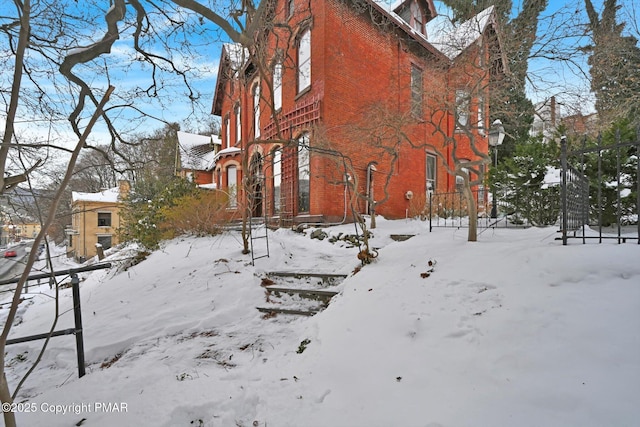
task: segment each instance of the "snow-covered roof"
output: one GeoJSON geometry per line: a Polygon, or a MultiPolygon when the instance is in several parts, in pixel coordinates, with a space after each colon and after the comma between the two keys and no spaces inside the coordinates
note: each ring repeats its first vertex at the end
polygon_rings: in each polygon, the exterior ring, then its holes
{"type": "Polygon", "coordinates": [[[237,43],[223,43],[223,49],[230,64],[232,70],[236,71],[240,70],[247,61],[249,57],[249,53],[248,49],[242,47],[242,45],[237,43]]]}
{"type": "Polygon", "coordinates": [[[217,189],[217,184],[215,183],[209,183],[205,184],[202,184],[198,185],[199,188],[213,190],[217,189]]]}
{"type": "Polygon", "coordinates": [[[217,153],[214,160],[218,161],[217,160],[222,157],[226,157],[234,155],[241,152],[242,151],[240,148],[236,147],[229,147],[227,148],[222,150],[217,153]]]}
{"type": "Polygon", "coordinates": [[[72,192],[72,202],[82,201],[87,202],[95,202],[114,203],[118,203],[119,193],[119,187],[116,187],[108,189],[95,193],[72,192]]]}
{"type": "Polygon", "coordinates": [[[426,24],[426,35],[418,32],[396,12],[407,0],[398,0],[390,3],[385,0],[370,0],[402,28],[416,39],[427,41],[430,46],[450,59],[454,59],[458,56],[467,48],[482,36],[488,25],[495,23],[494,6],[490,6],[467,21],[460,24],[454,24],[452,19],[449,15],[453,12],[441,4],[437,4],[443,14],[439,13],[426,24]]]}
{"type": "Polygon", "coordinates": [[[495,23],[494,6],[490,6],[470,19],[456,26],[450,17],[443,15],[439,15],[427,24],[428,41],[436,48],[450,59],[454,59],[459,55],[467,48],[480,38],[490,24],[495,23]]]}
{"type": "Polygon", "coordinates": [[[215,147],[212,140],[212,136],[200,135],[179,131],[177,132],[181,164],[181,169],[200,170],[212,170],[215,160],[215,147]]]}

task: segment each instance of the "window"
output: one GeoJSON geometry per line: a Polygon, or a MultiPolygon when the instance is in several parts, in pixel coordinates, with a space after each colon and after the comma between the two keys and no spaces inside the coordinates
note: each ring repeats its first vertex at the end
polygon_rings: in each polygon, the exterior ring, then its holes
{"type": "Polygon", "coordinates": [[[371,214],[375,203],[374,186],[374,172],[377,170],[374,161],[367,166],[366,194],[368,198],[366,206],[365,214],[371,214]]]}
{"type": "Polygon", "coordinates": [[[254,86],[253,92],[254,114],[254,134],[255,140],[259,138],[261,133],[260,124],[260,85],[258,80],[254,86]]]}
{"type": "Polygon", "coordinates": [[[110,227],[111,225],[111,212],[99,212],[98,215],[98,226],[101,227],[110,227]]]}
{"type": "Polygon", "coordinates": [[[228,148],[230,145],[230,121],[228,113],[225,118],[225,123],[224,121],[225,129],[225,139],[224,144],[225,144],[224,148],[228,148]]]}
{"type": "Polygon", "coordinates": [[[221,178],[222,172],[221,168],[217,168],[216,171],[216,188],[220,189],[222,186],[221,178]]]}
{"type": "Polygon", "coordinates": [[[309,138],[308,134],[304,134],[299,138],[298,147],[298,212],[309,212],[310,208],[310,166],[309,162],[310,158],[309,153],[309,138]]]}
{"type": "Polygon", "coordinates": [[[423,98],[423,75],[422,70],[414,65],[411,65],[411,111],[414,116],[418,117],[422,117],[423,113],[423,106],[422,102],[423,98]]]}
{"type": "Polygon", "coordinates": [[[289,18],[292,17],[295,11],[295,4],[294,0],[287,0],[288,5],[287,8],[288,12],[288,16],[289,18]]]}
{"type": "Polygon", "coordinates": [[[300,36],[298,48],[298,93],[299,93],[311,86],[311,48],[310,29],[306,29],[300,36]]]}
{"type": "Polygon", "coordinates": [[[421,34],[425,34],[425,26],[424,17],[421,8],[416,2],[411,3],[411,16],[412,14],[411,23],[412,27],[421,34]]]}
{"type": "Polygon", "coordinates": [[[97,238],[97,243],[102,246],[103,249],[108,249],[112,247],[112,236],[110,235],[99,235],[97,238]]]}
{"type": "Polygon", "coordinates": [[[437,172],[436,168],[437,162],[437,157],[433,154],[427,153],[426,164],[426,186],[427,194],[429,197],[436,191],[437,185],[436,187],[437,172]]]}
{"type": "MultiPolygon", "coordinates": [[[[457,191],[461,191],[463,189],[464,185],[464,180],[465,182],[464,176],[460,175],[456,175],[456,187],[457,191]]],[[[460,170],[461,173],[466,176],[471,180],[470,171],[469,169],[465,167],[461,167],[460,170]]],[[[471,160],[465,159],[460,159],[459,162],[460,164],[464,164],[469,162],[471,160]]]]}
{"type": "Polygon", "coordinates": [[[282,163],[281,165],[282,157],[282,152],[280,148],[278,148],[273,151],[273,162],[272,166],[273,176],[273,214],[278,215],[281,210],[281,196],[282,174],[282,163]]]}
{"type": "Polygon", "coordinates": [[[463,90],[456,90],[456,129],[460,129],[463,127],[467,127],[469,123],[469,95],[467,91],[463,90]]]}
{"type": "Polygon", "coordinates": [[[241,124],[241,108],[240,104],[237,104],[235,109],[236,117],[236,141],[238,144],[241,140],[242,135],[241,124]]]}
{"type": "Polygon", "coordinates": [[[274,66],[273,77],[273,89],[274,103],[274,107],[276,111],[280,110],[282,106],[282,64],[279,60],[274,66]]]}
{"type": "Polygon", "coordinates": [[[478,127],[480,134],[484,135],[485,133],[485,119],[484,121],[485,113],[484,97],[479,97],[478,100],[478,127]]]}
{"type": "Polygon", "coordinates": [[[229,207],[235,209],[237,206],[237,167],[233,165],[227,168],[227,183],[229,202],[229,207]]]}

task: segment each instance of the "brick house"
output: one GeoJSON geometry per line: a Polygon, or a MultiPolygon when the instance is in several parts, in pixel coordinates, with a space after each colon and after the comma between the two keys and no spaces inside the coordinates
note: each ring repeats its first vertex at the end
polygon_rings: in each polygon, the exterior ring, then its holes
{"type": "Polygon", "coordinates": [[[100,244],[104,250],[120,243],[117,232],[121,225],[120,211],[123,198],[130,192],[130,185],[128,181],[120,181],[119,186],[96,193],[72,192],[72,225],[64,231],[68,237],[67,246],[67,255],[80,260],[85,260],[97,255],[96,245],[100,244]]]}
{"type": "Polygon", "coordinates": [[[354,206],[362,213],[369,213],[374,199],[376,212],[388,218],[404,218],[415,200],[425,200],[431,193],[456,190],[457,179],[444,167],[457,161],[476,161],[479,153],[488,153],[486,124],[489,120],[489,76],[503,69],[499,45],[492,6],[470,20],[455,27],[438,17],[432,0],[406,0],[389,7],[372,0],[354,2],[347,0],[274,0],[271,19],[280,24],[263,33],[263,52],[250,52],[236,44],[224,44],[222,51],[212,111],[222,119],[222,148],[215,158],[214,183],[230,194],[232,209],[247,200],[254,216],[266,216],[282,224],[338,222],[348,220],[354,194],[362,194],[354,206]],[[403,119],[401,132],[384,135],[399,119],[403,119]],[[409,142],[395,143],[401,133],[409,142]]]}
{"type": "Polygon", "coordinates": [[[179,131],[177,132],[178,144],[178,155],[176,167],[177,175],[183,178],[187,178],[199,185],[213,184],[213,169],[215,165],[215,156],[220,149],[221,143],[219,136],[215,135],[208,136],[179,131]]]}

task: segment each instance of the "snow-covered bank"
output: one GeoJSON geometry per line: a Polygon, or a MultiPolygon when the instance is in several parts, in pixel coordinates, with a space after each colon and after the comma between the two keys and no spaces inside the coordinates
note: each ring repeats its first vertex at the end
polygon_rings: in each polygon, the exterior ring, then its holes
{"type": "MultiPolygon", "coordinates": [[[[285,230],[268,233],[272,256],[250,264],[250,257],[241,254],[237,236],[177,239],[125,272],[103,271],[87,274],[81,286],[87,367],[87,376],[77,379],[74,338],[54,337],[41,364],[22,390],[18,400],[34,411],[17,415],[21,426],[69,426],[85,419],[85,426],[498,426],[635,425],[640,416],[640,245],[615,243],[561,246],[554,229],[490,230],[480,235],[480,242],[467,243],[465,230],[437,229],[430,234],[420,221],[380,221],[373,242],[380,254],[377,260],[354,275],[356,249],[285,230]],[[264,303],[265,295],[260,283],[268,270],[336,272],[350,274],[327,310],[311,318],[264,317],[254,308],[264,303]],[[417,234],[403,243],[391,240],[389,234],[417,234]],[[427,277],[429,259],[437,262],[434,271],[427,277]]],[[[12,331],[12,337],[48,331],[56,306],[50,297],[36,294],[12,331]]],[[[8,379],[13,387],[35,358],[41,341],[8,346],[8,379]]],[[[71,289],[61,291],[60,328],[72,326],[71,289]]],[[[353,233],[353,225],[328,228],[329,234],[353,233]]]]}

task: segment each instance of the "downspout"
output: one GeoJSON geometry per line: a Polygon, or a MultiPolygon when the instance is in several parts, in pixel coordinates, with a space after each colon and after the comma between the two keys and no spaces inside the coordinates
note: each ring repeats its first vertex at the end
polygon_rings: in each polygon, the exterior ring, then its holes
{"type": "MultiPolygon", "coordinates": [[[[447,113],[446,126],[447,126],[446,137],[453,137],[453,135],[450,136],[449,133],[453,134],[454,130],[452,130],[451,125],[451,115],[449,111],[445,112],[447,113]]],[[[448,72],[446,75],[446,93],[450,93],[450,75],[448,72]]],[[[449,192],[451,188],[451,174],[447,172],[447,185],[446,192],[449,192]]],[[[447,161],[449,164],[451,157],[451,147],[450,143],[447,143],[447,161]]],[[[446,167],[450,167],[447,164],[446,167]]]]}
{"type": "Polygon", "coordinates": [[[400,54],[401,46],[401,41],[399,37],[397,37],[397,109],[398,113],[400,112],[401,98],[401,92],[400,75],[401,73],[400,69],[401,57],[400,59],[401,53],[400,54]]]}
{"type": "Polygon", "coordinates": [[[82,239],[83,243],[82,245],[83,253],[82,257],[86,259],[86,202],[82,204],[83,222],[83,237],[82,239]]]}
{"type": "Polygon", "coordinates": [[[366,172],[366,192],[367,198],[372,199],[369,201],[367,201],[366,210],[366,214],[372,215],[372,211],[375,212],[375,201],[373,195],[373,186],[374,182],[373,177],[373,172],[377,171],[376,166],[377,162],[372,161],[367,165],[366,172]]]}

